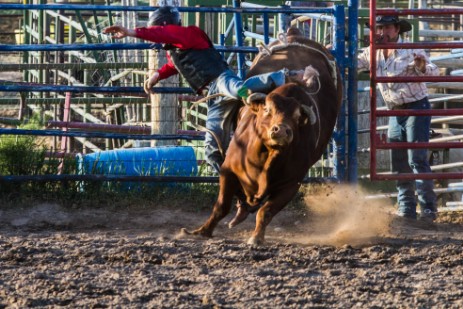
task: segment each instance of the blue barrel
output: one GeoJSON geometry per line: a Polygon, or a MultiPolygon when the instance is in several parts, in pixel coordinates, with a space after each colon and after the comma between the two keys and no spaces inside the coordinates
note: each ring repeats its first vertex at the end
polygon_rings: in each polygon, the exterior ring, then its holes
{"type": "MultiPolygon", "coordinates": [[[[160,146],[158,147],[151,147],[111,150],[92,153],[78,156],[77,158],[78,170],[80,174],[109,175],[150,176],[197,176],[198,168],[196,157],[193,148],[188,146],[160,146]]],[[[134,182],[126,183],[121,186],[131,190],[134,186],[134,182]]]]}

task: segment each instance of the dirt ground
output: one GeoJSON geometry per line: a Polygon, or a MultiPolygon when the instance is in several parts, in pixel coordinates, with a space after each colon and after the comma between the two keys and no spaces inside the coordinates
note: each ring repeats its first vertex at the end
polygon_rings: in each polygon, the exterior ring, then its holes
{"type": "Polygon", "coordinates": [[[123,209],[110,209],[94,208],[78,209],[47,203],[24,208],[0,208],[0,308],[49,308],[53,307],[94,308],[328,308],[461,308],[463,304],[463,240],[462,213],[441,213],[438,223],[432,228],[422,228],[400,225],[392,220],[390,205],[363,199],[362,193],[353,188],[338,188],[328,192],[321,192],[306,198],[307,209],[288,208],[282,211],[267,228],[266,245],[254,248],[246,244],[254,223],[252,218],[231,230],[226,227],[229,216],[218,226],[212,239],[189,237],[178,234],[182,227],[195,228],[207,218],[209,211],[195,211],[190,207],[181,208],[129,206],[123,209]]]}
{"type": "MultiPolygon", "coordinates": [[[[226,227],[229,216],[217,228],[213,238],[207,239],[183,236],[178,232],[184,227],[191,229],[199,226],[209,216],[209,211],[194,211],[191,205],[173,208],[163,205],[152,207],[137,205],[110,209],[100,207],[79,209],[52,203],[40,203],[23,207],[0,207],[0,308],[216,308],[463,308],[463,214],[458,212],[442,213],[434,226],[427,228],[407,226],[392,220],[392,207],[387,203],[365,200],[361,191],[350,188],[342,188],[306,197],[307,209],[286,208],[269,224],[265,246],[250,247],[246,241],[254,227],[253,217],[231,230],[226,227]]],[[[0,72],[0,80],[20,80],[20,73],[0,72]]],[[[10,94],[1,93],[2,98],[10,94]]]]}

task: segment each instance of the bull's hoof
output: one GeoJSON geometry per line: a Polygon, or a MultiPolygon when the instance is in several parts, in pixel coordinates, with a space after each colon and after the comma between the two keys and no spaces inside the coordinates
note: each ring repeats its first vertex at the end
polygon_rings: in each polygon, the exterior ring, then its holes
{"type": "Polygon", "coordinates": [[[182,236],[183,234],[184,236],[189,235],[196,235],[210,238],[211,236],[212,238],[212,232],[206,231],[208,230],[200,229],[202,228],[193,231],[189,231],[185,228],[182,228],[180,232],[182,236]]]}
{"type": "Polygon", "coordinates": [[[247,198],[246,202],[248,202],[246,203],[253,207],[258,206],[261,202],[261,197],[257,196],[255,196],[247,198]]]}
{"type": "Polygon", "coordinates": [[[181,228],[180,233],[180,235],[193,235],[193,232],[189,231],[185,228],[181,228]]]}
{"type": "Polygon", "coordinates": [[[234,227],[242,222],[248,217],[249,213],[248,211],[243,208],[245,207],[238,207],[237,213],[236,214],[234,218],[229,222],[228,226],[229,228],[233,228],[234,227]]]}
{"type": "Polygon", "coordinates": [[[264,244],[264,240],[256,237],[254,236],[253,236],[249,238],[247,244],[252,246],[255,247],[260,246],[264,244]]]}

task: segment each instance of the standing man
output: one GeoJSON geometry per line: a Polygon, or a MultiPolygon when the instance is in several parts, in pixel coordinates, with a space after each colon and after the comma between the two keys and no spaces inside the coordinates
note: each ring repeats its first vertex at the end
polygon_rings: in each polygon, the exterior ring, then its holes
{"type": "Polygon", "coordinates": [[[110,33],[115,38],[119,39],[129,36],[164,44],[164,48],[168,51],[168,62],[144,82],[144,89],[147,94],[158,81],[179,73],[183,76],[193,90],[200,94],[203,90],[208,90],[208,96],[219,94],[226,95],[212,98],[207,102],[208,108],[206,125],[205,152],[207,161],[218,173],[224,160],[226,150],[229,144],[234,124],[234,117],[240,106],[238,99],[248,96],[248,90],[254,92],[267,92],[285,83],[287,78],[303,79],[304,71],[292,71],[282,70],[252,77],[244,82],[231,70],[220,54],[214,47],[211,41],[205,32],[196,26],[182,26],[179,12],[177,8],[164,5],[151,14],[147,27],[129,29],[119,26],[111,26],[104,29],[104,33],[110,33]]]}
{"type": "MultiPolygon", "coordinates": [[[[430,62],[424,51],[420,49],[378,49],[376,72],[377,76],[432,76],[439,75],[439,70],[437,66],[430,62]]],[[[436,195],[433,190],[433,180],[397,180],[398,198],[398,216],[413,220],[417,220],[416,211],[417,202],[415,196],[416,189],[421,212],[418,219],[430,223],[437,218],[436,195]]],[[[425,110],[430,109],[426,84],[419,82],[409,82],[407,83],[379,83],[378,87],[388,108],[393,110],[400,109],[425,110]]],[[[388,142],[429,142],[431,116],[389,116],[388,142]]],[[[428,159],[427,149],[391,149],[391,167],[393,173],[431,173],[428,159]]],[[[377,16],[375,33],[378,44],[394,42],[400,43],[404,41],[400,35],[411,30],[412,26],[407,20],[399,20],[398,16],[377,16]]],[[[368,48],[358,56],[358,64],[359,70],[370,70],[370,48],[368,48]]]]}

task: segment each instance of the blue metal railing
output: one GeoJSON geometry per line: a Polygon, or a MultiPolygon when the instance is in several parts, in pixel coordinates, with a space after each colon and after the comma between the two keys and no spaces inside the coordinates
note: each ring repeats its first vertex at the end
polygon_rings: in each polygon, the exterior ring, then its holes
{"type": "MultiPolygon", "coordinates": [[[[63,10],[80,11],[86,10],[93,11],[129,11],[152,12],[158,8],[157,6],[140,6],[96,5],[68,4],[10,4],[0,3],[0,10],[54,10],[65,11],[63,10]]],[[[282,13],[316,13],[333,14],[333,8],[295,8],[277,7],[273,8],[265,7],[248,8],[234,7],[178,7],[179,12],[208,13],[245,13],[256,14],[271,13],[275,14],[282,13]]]]}
{"type": "MultiPolygon", "coordinates": [[[[286,7],[270,8],[239,8],[239,1],[234,0],[234,8],[226,7],[179,7],[179,12],[201,12],[234,13],[235,21],[235,33],[242,33],[241,22],[241,13],[256,14],[262,14],[264,22],[264,35],[265,43],[269,43],[269,21],[268,14],[308,13],[333,14],[334,18],[335,37],[333,52],[344,80],[345,67],[348,69],[348,87],[345,91],[342,108],[334,134],[335,144],[335,175],[338,180],[346,180],[346,165],[347,167],[347,180],[354,183],[357,178],[356,170],[357,166],[356,158],[357,142],[356,133],[357,124],[356,91],[357,87],[356,78],[357,30],[358,0],[349,0],[348,36],[347,40],[349,57],[345,55],[346,48],[345,11],[344,5],[336,5],[332,8],[290,8],[286,7]],[[349,127],[347,156],[346,160],[345,129],[346,114],[349,127]]],[[[134,43],[112,44],[82,44],[0,45],[0,51],[53,51],[76,50],[102,50],[143,49],[160,48],[160,44],[134,43]]],[[[0,10],[65,10],[80,11],[87,10],[94,11],[98,10],[105,11],[135,11],[150,12],[158,8],[149,6],[136,6],[132,7],[122,6],[90,5],[58,4],[45,4],[41,5],[23,4],[0,4],[0,10]]],[[[141,87],[92,87],[39,85],[13,84],[0,85],[0,91],[51,91],[76,92],[139,93],[143,91],[141,87]]],[[[237,35],[236,40],[238,46],[216,46],[220,52],[238,52],[238,59],[239,75],[244,76],[244,59],[242,53],[257,53],[257,48],[242,46],[241,35],[237,35]]],[[[190,88],[177,88],[155,87],[155,91],[161,93],[193,93],[190,88]]],[[[156,135],[147,135],[142,138],[138,135],[135,139],[153,139],[156,135]]],[[[13,131],[1,132],[0,134],[18,134],[13,131]]],[[[121,134],[121,138],[128,138],[127,134],[121,134]]],[[[47,130],[51,133],[59,133],[59,131],[47,130]]],[[[76,132],[62,132],[66,133],[78,133],[76,132]]],[[[109,138],[119,138],[113,136],[109,138]]]]}

